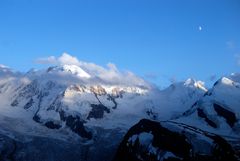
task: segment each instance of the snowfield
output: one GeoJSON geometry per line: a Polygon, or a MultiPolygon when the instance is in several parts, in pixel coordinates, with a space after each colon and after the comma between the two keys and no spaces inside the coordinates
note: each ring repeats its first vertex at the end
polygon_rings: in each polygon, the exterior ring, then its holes
{"type": "MultiPolygon", "coordinates": [[[[136,124],[142,119],[147,119],[162,122],[167,122],[167,125],[163,124],[174,131],[178,131],[182,129],[189,129],[189,131],[195,131],[212,134],[217,134],[228,140],[235,142],[240,141],[240,74],[233,74],[220,78],[211,89],[206,89],[203,82],[192,79],[187,79],[186,81],[174,83],[167,88],[162,90],[131,73],[118,71],[115,66],[111,65],[107,68],[101,67],[94,64],[81,62],[79,65],[64,64],[41,70],[31,70],[26,73],[17,72],[3,65],[0,66],[0,134],[21,142],[28,142],[34,137],[54,139],[65,142],[76,142],[91,149],[88,155],[98,148],[98,141],[102,143],[112,141],[107,148],[102,150],[116,149],[124,135],[132,126],[136,124]]],[[[153,135],[147,132],[142,132],[129,138],[128,142],[133,144],[137,138],[143,146],[147,146],[154,153],[156,150],[151,143],[153,135]]],[[[166,158],[176,155],[169,151],[163,156],[166,158]]],[[[99,157],[108,158],[99,151],[99,157]]],[[[198,139],[209,139],[200,135],[198,139]]],[[[98,157],[91,159],[96,161],[98,157]]]]}

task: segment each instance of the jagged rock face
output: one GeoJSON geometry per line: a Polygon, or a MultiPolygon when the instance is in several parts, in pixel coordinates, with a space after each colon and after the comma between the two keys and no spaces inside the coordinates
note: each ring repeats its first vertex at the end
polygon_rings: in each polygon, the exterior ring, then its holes
{"type": "Polygon", "coordinates": [[[197,112],[199,117],[204,119],[208,125],[214,128],[217,128],[216,122],[215,124],[211,119],[209,119],[207,115],[204,111],[203,109],[199,108],[197,108],[197,112]]]}
{"type": "Polygon", "coordinates": [[[123,100],[125,99],[123,95],[128,93],[130,98],[138,96],[134,93],[140,91],[132,87],[132,88],[121,88],[113,86],[114,87],[104,87],[100,85],[92,86],[93,85],[88,86],[75,83],[70,85],[64,85],[60,84],[56,81],[50,80],[35,79],[26,84],[22,84],[14,93],[11,104],[12,107],[19,107],[33,113],[33,120],[38,123],[42,124],[48,128],[53,129],[69,128],[75,133],[84,138],[91,139],[92,135],[91,133],[85,125],[88,122],[92,119],[103,119],[105,115],[110,113],[117,109],[118,105],[118,100],[122,99],[123,100]]]}
{"type": "Polygon", "coordinates": [[[103,87],[101,86],[91,86],[90,89],[90,91],[96,95],[102,96],[100,95],[106,95],[107,93],[103,87]]]}
{"type": "Polygon", "coordinates": [[[73,92],[71,91],[79,92],[80,93],[84,93],[86,91],[86,87],[85,86],[81,86],[76,84],[75,85],[71,85],[70,87],[65,90],[64,95],[65,96],[71,96],[73,92]]]}
{"type": "MultiPolygon", "coordinates": [[[[51,67],[43,71],[36,71],[30,72],[25,75],[19,76],[19,80],[23,78],[27,80],[12,86],[12,90],[9,94],[10,102],[9,104],[14,108],[21,108],[32,114],[31,118],[36,122],[45,126],[50,129],[61,130],[64,128],[68,129],[82,137],[90,139],[92,138],[91,133],[94,129],[90,129],[96,125],[106,129],[106,126],[117,128],[119,127],[124,128],[125,131],[131,126],[142,118],[153,118],[157,119],[159,111],[158,99],[158,90],[149,85],[147,82],[139,83],[130,82],[128,83],[122,83],[118,81],[116,83],[100,80],[100,78],[92,76],[88,78],[86,76],[82,70],[76,66],[67,65],[69,66],[57,67],[51,67]],[[151,95],[156,92],[157,94],[152,99],[151,95]],[[154,102],[149,107],[147,102],[154,102]],[[95,122],[99,120],[101,125],[95,122]],[[124,115],[128,115],[127,120],[124,115]]],[[[189,83],[177,89],[176,95],[183,89],[189,91],[182,94],[192,97],[190,99],[196,100],[203,92],[200,88],[196,87],[192,79],[189,83]]],[[[12,84],[18,81],[18,77],[12,84]]],[[[187,98],[183,100],[187,102],[187,98]]]]}
{"type": "Polygon", "coordinates": [[[224,118],[225,118],[225,119],[229,126],[233,127],[234,125],[237,121],[237,119],[235,113],[230,111],[223,107],[215,103],[213,106],[214,106],[214,109],[218,115],[224,118]]]}
{"type": "Polygon", "coordinates": [[[25,86],[21,89],[20,90],[18,94],[17,92],[17,96],[11,104],[11,106],[17,106],[22,99],[25,98],[30,98],[24,106],[27,108],[29,108],[30,100],[32,100],[32,97],[38,95],[40,91],[38,89],[38,84],[37,80],[35,80],[33,81],[29,84],[25,86]]]}
{"type": "Polygon", "coordinates": [[[204,94],[204,96],[194,103],[191,108],[186,111],[179,117],[175,119],[176,122],[180,122],[186,124],[206,130],[228,138],[233,137],[240,143],[240,111],[239,109],[240,105],[240,101],[239,97],[240,93],[240,87],[239,89],[240,82],[239,75],[232,75],[228,78],[224,77],[218,80],[210,90],[204,94]]]}
{"type": "Polygon", "coordinates": [[[203,160],[220,161],[224,161],[226,160],[233,161],[237,160],[236,155],[233,149],[229,143],[221,137],[217,135],[207,133],[199,134],[201,133],[187,131],[183,129],[177,130],[172,130],[180,127],[174,127],[168,128],[162,125],[158,122],[148,120],[144,119],[137,124],[131,128],[125,136],[122,142],[114,159],[114,161],[120,161],[124,160],[133,161],[159,161],[182,160],[187,161],[194,160],[205,161],[203,160]]]}
{"type": "MultiPolygon", "coordinates": [[[[8,81],[0,81],[0,97],[3,102],[5,98],[9,98],[9,102],[2,104],[0,109],[6,105],[6,114],[8,122],[2,125],[1,120],[5,120],[4,115],[0,114],[0,135],[2,127],[9,126],[11,132],[6,135],[13,135],[17,132],[27,134],[29,143],[23,142],[14,138],[8,138],[4,137],[0,142],[1,159],[6,160],[33,160],[34,155],[41,156],[38,160],[74,160],[107,161],[111,160],[117,149],[118,145],[129,128],[143,118],[153,119],[157,121],[172,119],[166,122],[154,122],[147,120],[142,121],[131,129],[125,137],[120,147],[115,160],[188,160],[223,160],[227,158],[231,160],[235,159],[233,156],[234,152],[229,144],[222,138],[212,133],[220,133],[229,132],[230,136],[238,134],[240,125],[238,108],[240,104],[239,97],[239,83],[234,82],[225,78],[214,85],[213,89],[207,92],[202,83],[191,79],[184,82],[175,83],[167,89],[160,91],[154,88],[146,88],[150,86],[141,86],[133,84],[114,84],[100,80],[100,78],[90,81],[95,77],[89,77],[80,69],[74,68],[69,70],[69,66],[66,68],[60,68],[56,67],[50,68],[43,73],[27,74],[27,81],[17,83],[20,79],[16,78],[14,82],[8,81]],[[19,112],[20,122],[13,127],[12,124],[18,114],[12,115],[8,110],[11,109],[19,112]],[[82,139],[79,142],[67,143],[71,137],[82,139]],[[19,127],[15,132],[15,127],[24,124],[28,124],[27,128],[23,130],[19,127]],[[55,133],[53,135],[41,134],[46,131],[55,133]],[[56,137],[58,141],[52,140],[52,136],[56,137]],[[200,131],[199,127],[204,129],[206,131],[200,131]],[[31,136],[33,135],[42,137],[36,138],[31,136]],[[66,152],[64,152],[64,146],[66,146],[66,152]],[[58,152],[62,154],[51,154],[58,152]],[[224,92],[227,88],[228,92],[224,92]],[[71,153],[70,149],[74,149],[71,153]],[[187,111],[182,115],[185,110],[187,111]]],[[[239,140],[234,140],[235,143],[239,144],[239,140]]]]}
{"type": "Polygon", "coordinates": [[[62,126],[58,124],[53,122],[54,121],[49,121],[45,123],[45,126],[51,129],[60,129],[62,126]]]}
{"type": "Polygon", "coordinates": [[[60,116],[62,121],[66,122],[66,126],[70,128],[71,130],[79,135],[84,138],[91,139],[92,137],[92,133],[86,130],[85,126],[84,125],[85,121],[83,120],[78,116],[71,116],[73,115],[66,116],[64,112],[65,111],[60,111],[60,116]]]}
{"type": "Polygon", "coordinates": [[[110,109],[109,109],[105,106],[101,104],[97,105],[93,104],[91,104],[92,109],[89,114],[87,118],[88,119],[94,118],[97,119],[103,118],[104,114],[104,112],[110,113],[110,109]]]}
{"type": "Polygon", "coordinates": [[[124,91],[118,88],[113,88],[112,90],[112,94],[113,96],[119,98],[117,97],[121,97],[122,98],[124,93],[126,93],[124,91]]]}

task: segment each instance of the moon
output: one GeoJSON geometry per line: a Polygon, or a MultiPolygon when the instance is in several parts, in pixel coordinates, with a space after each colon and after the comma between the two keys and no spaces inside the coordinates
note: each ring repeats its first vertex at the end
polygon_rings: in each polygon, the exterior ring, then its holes
{"type": "Polygon", "coordinates": [[[198,29],[200,31],[202,31],[202,26],[199,26],[198,29]]]}

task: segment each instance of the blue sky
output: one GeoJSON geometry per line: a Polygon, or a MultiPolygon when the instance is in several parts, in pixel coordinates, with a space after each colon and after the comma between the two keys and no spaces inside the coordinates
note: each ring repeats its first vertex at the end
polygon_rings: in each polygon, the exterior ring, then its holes
{"type": "Polygon", "coordinates": [[[239,72],[240,68],[240,0],[234,0],[120,0],[20,0],[0,0],[0,63],[11,67],[18,70],[25,71],[32,67],[39,68],[43,66],[36,64],[35,60],[41,57],[54,56],[59,57],[64,51],[76,57],[80,60],[92,62],[101,65],[105,65],[109,62],[115,63],[120,70],[129,70],[161,86],[165,86],[171,82],[168,80],[183,80],[189,77],[193,77],[211,84],[210,78],[218,77],[225,74],[229,74],[233,72],[239,72]],[[200,25],[203,30],[198,30],[200,25]]]}

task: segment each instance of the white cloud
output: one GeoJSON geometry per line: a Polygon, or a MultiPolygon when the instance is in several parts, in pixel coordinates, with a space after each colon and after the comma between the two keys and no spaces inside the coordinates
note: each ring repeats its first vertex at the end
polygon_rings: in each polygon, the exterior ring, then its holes
{"type": "Polygon", "coordinates": [[[235,57],[236,57],[237,65],[239,65],[240,67],[240,54],[236,54],[235,57]]]}
{"type": "Polygon", "coordinates": [[[39,64],[43,64],[62,65],[76,65],[86,72],[90,74],[92,78],[99,78],[105,82],[116,84],[121,84],[142,85],[146,85],[146,82],[142,79],[136,76],[132,73],[127,71],[125,72],[120,72],[115,64],[111,63],[108,63],[106,68],[95,64],[94,63],[84,62],[77,59],[77,58],[66,53],[64,53],[59,57],[55,58],[57,57],[52,56],[44,58],[40,58],[35,61],[39,64]]]}
{"type": "Polygon", "coordinates": [[[38,64],[57,64],[57,61],[55,57],[53,56],[49,56],[51,57],[41,58],[37,59],[36,62],[38,64]]]}
{"type": "Polygon", "coordinates": [[[2,64],[0,64],[0,68],[9,68],[9,67],[2,64]]]}
{"type": "Polygon", "coordinates": [[[41,64],[47,64],[62,65],[79,65],[80,63],[77,58],[70,55],[66,53],[63,53],[60,57],[56,58],[55,56],[51,56],[43,58],[38,58],[36,61],[36,63],[41,64]]]}
{"type": "Polygon", "coordinates": [[[80,65],[80,63],[78,59],[77,58],[70,55],[66,53],[63,53],[62,56],[57,59],[60,64],[63,65],[80,65]]]}
{"type": "Polygon", "coordinates": [[[108,63],[107,65],[109,69],[114,71],[118,71],[118,70],[115,64],[111,63],[108,63]]]}

